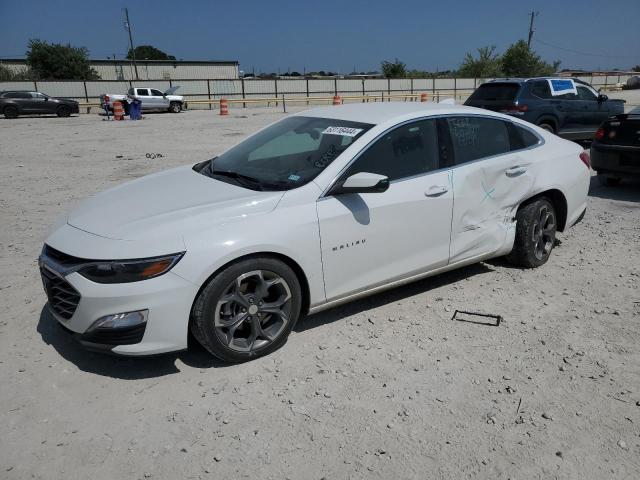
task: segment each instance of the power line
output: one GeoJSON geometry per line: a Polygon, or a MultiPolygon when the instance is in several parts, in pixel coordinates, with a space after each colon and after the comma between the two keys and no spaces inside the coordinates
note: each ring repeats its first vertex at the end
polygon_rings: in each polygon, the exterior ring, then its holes
{"type": "Polygon", "coordinates": [[[546,42],[538,39],[534,39],[535,42],[550,47],[560,50],[581,55],[597,57],[610,58],[639,58],[639,55],[620,55],[600,54],[584,52],[579,51],[563,47],[546,42]]]}

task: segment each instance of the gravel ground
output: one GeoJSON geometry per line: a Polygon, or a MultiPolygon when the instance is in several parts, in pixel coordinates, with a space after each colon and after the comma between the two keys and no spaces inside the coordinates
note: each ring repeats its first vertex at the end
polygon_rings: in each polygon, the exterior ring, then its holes
{"type": "Polygon", "coordinates": [[[212,156],[283,114],[266,109],[234,109],[227,119],[208,111],[149,115],[141,122],[105,122],[97,114],[68,118],[23,118],[13,121],[0,120],[0,220],[0,292],[3,308],[0,324],[0,425],[0,477],[9,479],[218,478],[311,479],[336,478],[640,479],[640,292],[640,183],[629,182],[615,189],[600,187],[593,181],[586,220],[561,237],[548,264],[536,270],[518,270],[498,261],[473,265],[301,320],[285,347],[265,358],[238,366],[222,366],[200,349],[147,359],[118,358],[85,352],[61,331],[46,311],[36,260],[49,226],[82,198],[129,179],[177,165],[193,163],[212,156]],[[505,318],[498,327],[450,320],[455,308],[497,313],[505,318]]]}

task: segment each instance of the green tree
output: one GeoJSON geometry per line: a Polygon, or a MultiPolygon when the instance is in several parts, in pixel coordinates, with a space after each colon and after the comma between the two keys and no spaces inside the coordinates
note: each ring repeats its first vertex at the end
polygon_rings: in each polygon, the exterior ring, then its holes
{"type": "Polygon", "coordinates": [[[26,57],[27,63],[32,72],[35,79],[95,80],[100,78],[95,69],[91,68],[88,59],[88,50],[83,47],[73,47],[69,44],[65,45],[61,44],[55,44],[35,39],[31,39],[29,43],[26,57]]]}
{"type": "Polygon", "coordinates": [[[387,78],[401,78],[406,77],[406,64],[402,62],[397,58],[392,62],[388,61],[384,61],[381,63],[381,67],[383,75],[387,78]]]}
{"type": "Polygon", "coordinates": [[[136,60],[176,60],[176,56],[169,55],[162,51],[150,45],[141,45],[136,47],[133,50],[129,49],[126,58],[131,60],[133,56],[134,51],[136,60]]]}
{"type": "Polygon", "coordinates": [[[640,65],[636,65],[636,66],[632,68],[632,71],[636,72],[640,72],[640,65]]]}
{"type": "Polygon", "coordinates": [[[497,46],[486,46],[477,49],[478,57],[475,59],[471,53],[466,53],[465,57],[458,71],[458,75],[462,77],[473,78],[480,78],[497,77],[502,75],[502,62],[499,54],[495,52],[497,46]]]}
{"type": "Polygon", "coordinates": [[[504,54],[502,58],[502,68],[504,75],[511,77],[529,77],[553,75],[557,70],[561,61],[555,61],[552,65],[541,59],[534,51],[529,48],[524,40],[520,40],[510,46],[504,54]]]}

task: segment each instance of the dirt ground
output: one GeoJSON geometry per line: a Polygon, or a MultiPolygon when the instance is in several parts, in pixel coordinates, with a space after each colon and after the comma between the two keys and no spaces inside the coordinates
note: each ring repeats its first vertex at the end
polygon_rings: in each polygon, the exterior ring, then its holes
{"type": "Polygon", "coordinates": [[[84,351],[64,333],[47,313],[36,261],[46,233],[57,217],[87,196],[129,179],[177,165],[191,164],[210,157],[283,114],[275,109],[234,109],[228,119],[207,111],[149,115],[141,122],[105,122],[97,114],[67,118],[21,118],[14,121],[0,120],[0,294],[2,309],[0,320],[0,479],[178,479],[251,478],[274,479],[414,478],[437,479],[640,479],[640,182],[626,182],[618,188],[605,188],[592,181],[587,215],[583,222],[563,235],[548,264],[536,270],[518,270],[498,261],[474,265],[312,316],[300,321],[285,347],[268,357],[242,365],[226,366],[214,361],[202,349],[146,359],[117,358],[84,351]],[[501,314],[505,319],[498,327],[451,320],[456,308],[501,314]]]}

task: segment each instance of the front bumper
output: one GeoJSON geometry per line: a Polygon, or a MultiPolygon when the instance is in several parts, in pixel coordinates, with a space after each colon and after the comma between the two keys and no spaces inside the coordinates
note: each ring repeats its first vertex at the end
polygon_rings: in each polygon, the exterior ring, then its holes
{"type": "Polygon", "coordinates": [[[640,175],[640,146],[632,146],[602,145],[594,142],[591,147],[591,151],[590,155],[592,168],[601,174],[616,174],[622,176],[628,175],[633,176],[640,175]]]}
{"type": "Polygon", "coordinates": [[[63,279],[79,293],[80,298],[74,311],[67,320],[54,308],[50,308],[51,313],[61,325],[86,347],[95,350],[109,351],[115,354],[136,356],[141,355],[150,355],[186,349],[187,345],[189,317],[192,303],[198,290],[196,286],[171,271],[163,275],[144,281],[121,284],[99,284],[91,281],[77,273],[71,273],[63,279]],[[95,321],[103,316],[148,309],[147,321],[142,325],[125,329],[114,329],[110,332],[90,330],[95,321]]]}

